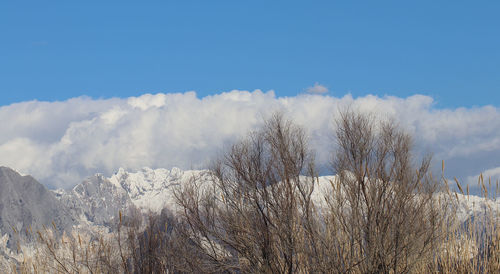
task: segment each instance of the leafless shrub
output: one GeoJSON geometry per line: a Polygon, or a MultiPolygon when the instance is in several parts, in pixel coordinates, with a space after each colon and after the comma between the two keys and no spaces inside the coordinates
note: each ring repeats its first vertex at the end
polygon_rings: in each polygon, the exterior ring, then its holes
{"type": "Polygon", "coordinates": [[[310,239],[308,230],[313,230],[313,210],[311,195],[314,185],[314,168],[312,158],[307,146],[307,139],[303,130],[278,113],[268,120],[262,129],[249,135],[247,139],[234,145],[213,167],[213,180],[202,186],[195,180],[175,194],[182,209],[181,214],[185,226],[182,232],[199,254],[191,265],[195,266],[197,271],[211,272],[236,271],[268,273],[287,273],[308,271],[315,262],[315,258],[309,254],[316,242],[310,239]],[[302,173],[310,176],[301,178],[302,173]]]}
{"type": "Polygon", "coordinates": [[[114,232],[109,233],[103,232],[89,232],[82,234],[75,232],[71,235],[56,236],[52,229],[46,228],[42,231],[37,231],[37,244],[33,246],[35,250],[31,256],[26,253],[25,259],[18,267],[20,273],[149,273],[162,273],[177,272],[175,260],[180,256],[174,256],[175,252],[173,247],[175,240],[172,236],[172,228],[176,221],[165,210],[162,215],[149,214],[145,226],[141,226],[142,215],[130,216],[126,217],[119,213],[119,221],[114,232]]]}
{"type": "Polygon", "coordinates": [[[111,242],[106,239],[103,235],[89,236],[91,235],[82,235],[76,232],[72,235],[64,235],[58,238],[53,229],[45,228],[41,231],[37,231],[38,242],[34,247],[34,252],[29,260],[25,260],[20,266],[20,273],[99,273],[116,271],[118,268],[117,254],[111,242]]]}
{"type": "Polygon", "coordinates": [[[121,236],[123,223],[120,221],[116,237],[120,251],[123,272],[128,273],[162,273],[175,272],[177,264],[174,260],[180,257],[176,254],[177,247],[175,249],[176,239],[172,233],[175,220],[165,208],[160,215],[150,213],[145,228],[141,228],[138,221],[132,220],[123,227],[126,230],[125,235],[126,239],[124,244],[121,236]]]}
{"type": "Polygon", "coordinates": [[[275,114],[261,130],[250,134],[248,138],[236,144],[214,165],[212,182],[201,184],[195,180],[176,193],[184,225],[183,234],[194,246],[200,256],[192,257],[196,271],[217,272],[227,271],[292,273],[297,272],[360,272],[364,273],[387,272],[410,272],[423,264],[432,261],[445,234],[441,230],[449,219],[445,217],[447,206],[439,205],[439,200],[434,197],[440,183],[429,174],[430,157],[426,158],[416,167],[412,162],[411,137],[390,123],[377,123],[368,116],[348,111],[341,114],[337,131],[338,149],[334,159],[334,167],[338,174],[324,197],[325,203],[311,198],[315,187],[315,170],[304,131],[280,114],[275,114]]]}
{"type": "Polygon", "coordinates": [[[445,235],[440,230],[449,220],[445,216],[453,216],[447,212],[450,208],[442,204],[435,198],[440,182],[434,179],[429,172],[430,157],[424,158],[418,166],[414,165],[411,151],[412,143],[410,136],[389,122],[378,122],[368,115],[347,111],[341,113],[336,134],[338,147],[333,164],[338,176],[333,189],[333,195],[329,201],[332,222],[341,229],[336,238],[342,241],[344,265],[355,266],[357,270],[364,273],[387,272],[391,271],[396,273],[409,272],[419,265],[431,261],[445,235]]]}

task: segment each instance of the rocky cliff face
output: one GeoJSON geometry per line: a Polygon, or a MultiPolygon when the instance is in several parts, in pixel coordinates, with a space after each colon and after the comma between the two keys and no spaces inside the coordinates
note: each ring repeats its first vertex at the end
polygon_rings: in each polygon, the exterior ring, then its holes
{"type": "Polygon", "coordinates": [[[135,207],[128,194],[124,189],[113,184],[106,178],[100,174],[96,174],[77,185],[70,191],[59,190],[55,191],[57,198],[79,222],[79,225],[91,225],[104,226],[112,229],[116,222],[120,211],[127,215],[134,211],[135,207]]]}
{"type": "Polygon", "coordinates": [[[32,231],[40,230],[43,226],[50,227],[54,225],[60,229],[60,231],[70,229],[77,221],[65,205],[57,199],[53,192],[46,189],[45,187],[30,176],[22,176],[12,169],[4,167],[0,167],[0,232],[9,236],[8,246],[15,246],[17,239],[23,239],[32,236],[32,231]]]}

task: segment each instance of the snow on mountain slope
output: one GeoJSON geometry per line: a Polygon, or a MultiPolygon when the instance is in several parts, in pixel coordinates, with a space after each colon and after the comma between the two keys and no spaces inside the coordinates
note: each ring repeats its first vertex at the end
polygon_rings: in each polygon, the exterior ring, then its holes
{"type": "Polygon", "coordinates": [[[18,242],[18,237],[22,241],[31,237],[26,231],[35,231],[45,226],[49,226],[53,224],[62,230],[69,230],[76,221],[66,209],[63,204],[58,201],[54,194],[48,190],[31,176],[23,176],[11,169],[6,167],[0,167],[0,236],[7,234],[9,239],[8,244],[11,247],[15,247],[18,242]]]}
{"type": "Polygon", "coordinates": [[[456,214],[457,214],[457,219],[462,222],[470,218],[474,218],[478,220],[488,214],[493,214],[494,219],[500,221],[500,198],[492,199],[487,199],[479,196],[458,194],[456,196],[458,200],[458,206],[456,214]]]}
{"type": "MultiPolygon", "coordinates": [[[[500,221],[500,198],[486,199],[487,198],[471,195],[465,195],[457,193],[457,194],[450,197],[443,193],[438,193],[435,197],[444,201],[454,202],[458,200],[456,211],[456,218],[458,222],[462,223],[466,221],[470,218],[477,220],[480,220],[488,214],[492,214],[496,220],[500,221]]],[[[336,176],[320,176],[315,182],[317,183],[312,194],[312,199],[321,206],[326,206],[325,197],[330,191],[332,184],[335,184],[336,176]]]]}
{"type": "MultiPolygon", "coordinates": [[[[178,168],[166,169],[153,169],[145,167],[140,170],[132,172],[120,168],[115,174],[108,178],[98,174],[88,179],[73,188],[70,192],[56,191],[56,196],[82,220],[98,225],[108,225],[117,215],[120,210],[125,213],[129,209],[137,208],[143,213],[160,213],[164,207],[175,213],[176,209],[174,190],[178,186],[186,184],[191,180],[195,180],[205,186],[211,183],[209,170],[188,170],[184,171],[178,168]]],[[[495,212],[500,213],[500,199],[491,200],[476,196],[468,196],[457,194],[458,201],[457,216],[458,221],[462,222],[472,217],[476,218],[483,216],[490,207],[495,212]]],[[[323,176],[315,180],[315,189],[312,195],[313,199],[321,206],[325,205],[324,196],[328,194],[330,188],[335,181],[336,176],[323,176]]],[[[437,197],[446,197],[443,193],[437,197]]]]}
{"type": "Polygon", "coordinates": [[[77,185],[70,191],[56,190],[56,197],[71,211],[73,215],[78,217],[81,223],[79,224],[89,223],[97,225],[111,226],[118,215],[119,211],[130,213],[134,206],[127,191],[111,183],[109,179],[100,174],[97,174],[88,178],[81,183],[77,185]]]}
{"type": "Polygon", "coordinates": [[[175,208],[175,199],[173,193],[173,188],[187,182],[192,179],[202,180],[207,181],[210,173],[206,170],[190,170],[184,171],[178,168],[166,169],[158,169],[144,168],[136,172],[128,172],[120,168],[117,173],[110,177],[109,181],[116,186],[125,190],[136,207],[140,208],[143,212],[150,211],[156,213],[160,213],[162,209],[166,207],[172,210],[175,208]]]}
{"type": "MultiPolygon", "coordinates": [[[[110,177],[109,181],[116,186],[125,190],[128,194],[133,204],[144,212],[150,211],[158,213],[165,207],[171,210],[175,210],[175,199],[173,193],[175,187],[186,183],[192,179],[200,180],[200,182],[205,183],[210,182],[210,175],[208,170],[188,170],[184,171],[178,168],[169,169],[158,169],[144,168],[136,172],[129,172],[120,168],[117,173],[110,177]]],[[[485,214],[490,207],[495,212],[500,213],[500,199],[486,199],[482,197],[457,194],[458,201],[457,218],[461,223],[472,216],[481,216],[485,214]]],[[[320,204],[324,204],[324,195],[328,193],[331,183],[335,181],[335,176],[323,176],[318,178],[313,195],[313,199],[320,204]]]]}

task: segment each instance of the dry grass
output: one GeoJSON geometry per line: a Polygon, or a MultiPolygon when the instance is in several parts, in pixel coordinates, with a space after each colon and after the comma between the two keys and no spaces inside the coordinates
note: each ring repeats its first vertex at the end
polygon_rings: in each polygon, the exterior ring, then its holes
{"type": "MultiPolygon", "coordinates": [[[[478,183],[481,189],[482,197],[487,200],[486,206],[480,211],[472,211],[475,213],[467,219],[465,223],[456,223],[450,226],[443,227],[442,230],[447,236],[443,243],[439,253],[435,255],[433,262],[420,269],[421,271],[425,271],[445,273],[500,273],[500,232],[499,228],[500,220],[500,209],[496,200],[500,193],[498,183],[492,189],[491,181],[488,188],[484,182],[484,178],[481,174],[478,179],[478,183]]],[[[454,193],[454,195],[458,201],[459,194],[462,199],[471,199],[469,192],[469,185],[466,186],[466,193],[457,179],[455,179],[460,194],[454,193]]],[[[446,179],[442,179],[447,183],[446,179]]]]}

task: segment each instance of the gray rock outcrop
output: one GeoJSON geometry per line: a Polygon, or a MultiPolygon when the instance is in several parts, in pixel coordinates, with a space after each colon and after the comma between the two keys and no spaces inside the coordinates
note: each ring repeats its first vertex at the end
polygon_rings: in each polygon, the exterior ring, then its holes
{"type": "Polygon", "coordinates": [[[9,235],[8,247],[13,247],[17,244],[17,240],[25,240],[33,238],[37,230],[42,230],[43,226],[48,227],[55,225],[59,232],[70,229],[76,221],[74,217],[62,203],[55,197],[54,193],[30,176],[23,176],[11,169],[6,167],[0,167],[0,231],[2,235],[7,234],[9,235]]]}

